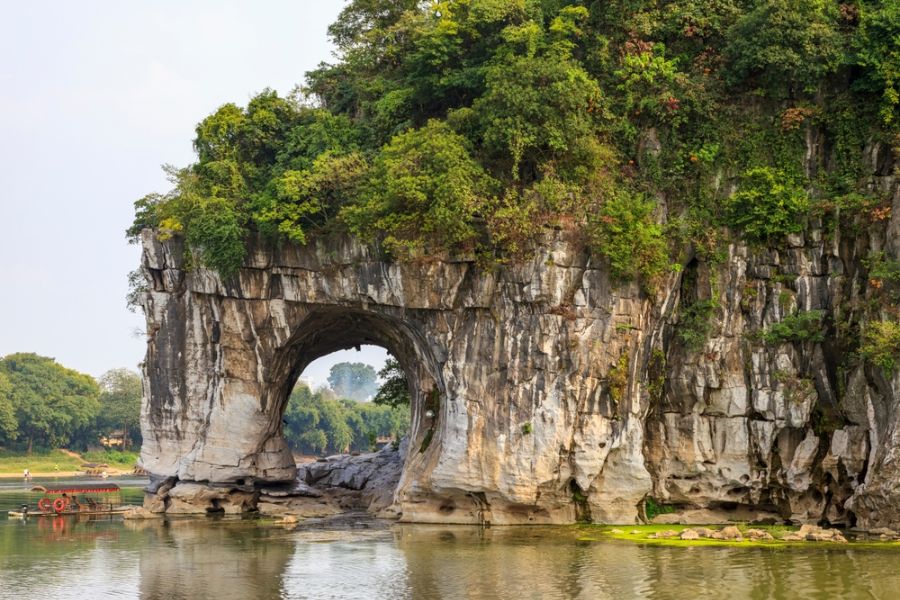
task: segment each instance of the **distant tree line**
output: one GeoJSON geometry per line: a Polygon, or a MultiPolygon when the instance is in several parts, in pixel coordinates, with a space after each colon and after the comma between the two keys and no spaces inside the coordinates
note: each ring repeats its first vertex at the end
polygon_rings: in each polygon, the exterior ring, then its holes
{"type": "Polygon", "coordinates": [[[383,382],[379,388],[374,367],[361,363],[338,363],[332,367],[328,379],[330,386],[314,391],[306,384],[300,383],[293,390],[284,415],[284,435],[290,447],[296,451],[308,454],[337,453],[348,451],[368,451],[374,449],[378,438],[391,437],[398,440],[407,433],[410,421],[409,398],[405,374],[394,359],[389,358],[385,366],[378,374],[383,382]],[[374,395],[374,402],[356,401],[368,399],[374,395]]]}
{"type": "Polygon", "coordinates": [[[284,435],[290,447],[295,451],[307,454],[327,454],[351,451],[368,451],[374,449],[378,438],[392,437],[398,441],[408,431],[410,418],[408,406],[394,407],[336,397],[330,389],[324,388],[314,391],[301,382],[295,388],[289,400],[284,417],[284,435]]]}
{"type": "MultiPolygon", "coordinates": [[[[68,448],[82,450],[99,445],[100,439],[118,431],[123,437],[124,449],[139,447],[142,441],[139,422],[142,393],[141,377],[136,373],[125,369],[111,369],[98,379],[62,366],[53,359],[30,353],[17,353],[0,358],[0,447],[31,454],[35,449],[68,448]]],[[[378,438],[391,437],[399,440],[409,428],[409,400],[405,375],[397,362],[390,359],[379,374],[385,383],[379,387],[375,371],[371,366],[360,363],[339,363],[333,367],[328,379],[331,386],[314,391],[304,384],[298,385],[292,393],[284,417],[284,434],[290,446],[296,451],[313,454],[372,449],[378,438]],[[375,402],[356,401],[369,398],[375,395],[375,402]]]]}
{"type": "Polygon", "coordinates": [[[45,448],[65,447],[81,449],[97,445],[101,437],[119,430],[123,435],[124,448],[139,446],[141,442],[139,420],[142,391],[140,375],[126,369],[115,369],[107,372],[98,381],[90,376],[62,366],[53,359],[30,353],[17,353],[0,358],[0,447],[31,453],[36,447],[45,448]]]}

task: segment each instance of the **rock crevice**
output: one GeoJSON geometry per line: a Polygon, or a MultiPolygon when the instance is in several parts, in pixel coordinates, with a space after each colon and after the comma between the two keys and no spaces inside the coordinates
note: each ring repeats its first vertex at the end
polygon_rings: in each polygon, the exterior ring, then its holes
{"type": "MultiPolygon", "coordinates": [[[[599,522],[630,523],[642,516],[645,498],[685,510],[750,510],[797,521],[866,526],[900,527],[900,411],[897,403],[900,376],[846,361],[834,343],[848,304],[859,301],[866,285],[858,264],[870,249],[897,251],[892,239],[834,240],[816,227],[779,250],[731,244],[723,262],[690,261],[649,294],[638,285],[612,281],[607,267],[558,233],[549,236],[532,259],[488,271],[460,258],[405,264],[385,262],[375,249],[342,235],[316,238],[306,247],[253,244],[245,266],[228,282],[206,269],[186,269],[180,240],[160,241],[150,230],[142,233],[148,349],[144,365],[145,397],[142,409],[142,466],[158,481],[230,485],[253,490],[238,506],[255,507],[262,486],[297,480],[298,469],[280,431],[283,409],[296,378],[313,359],[361,343],[382,345],[397,357],[409,377],[413,401],[410,445],[397,482],[388,484],[391,509],[407,521],[451,523],[560,523],[586,518],[599,522]],[[822,311],[822,341],[764,340],[760,333],[796,311],[822,311]]],[[[896,183],[882,184],[895,190],[894,215],[900,215],[896,183]]],[[[195,491],[167,495],[178,502],[195,491]]],[[[303,482],[314,476],[315,467],[305,468],[303,482]]]]}

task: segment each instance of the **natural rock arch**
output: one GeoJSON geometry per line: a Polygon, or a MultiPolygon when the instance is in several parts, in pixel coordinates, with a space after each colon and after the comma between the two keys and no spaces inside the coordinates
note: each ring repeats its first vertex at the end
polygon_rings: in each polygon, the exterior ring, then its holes
{"type": "Polygon", "coordinates": [[[296,470],[280,429],[282,410],[296,377],[311,360],[336,350],[364,343],[383,345],[399,359],[413,385],[412,442],[397,494],[398,505],[406,520],[452,522],[554,522],[575,520],[573,489],[587,493],[596,519],[634,519],[639,502],[651,486],[641,453],[641,406],[620,382],[619,398],[613,399],[604,374],[613,367],[637,372],[645,340],[642,326],[653,306],[634,284],[613,291],[605,270],[589,266],[588,256],[560,238],[532,261],[496,272],[482,270],[469,260],[410,264],[386,263],[368,247],[342,235],[319,240],[304,248],[256,246],[235,280],[226,282],[206,269],[185,270],[180,240],[158,241],[150,231],[144,233],[144,268],[150,283],[145,302],[149,339],[145,373],[147,394],[142,415],[144,468],[157,480],[245,485],[293,479],[296,470]],[[613,489],[596,487],[609,475],[617,480],[613,489]],[[636,352],[632,366],[622,366],[621,356],[636,352]],[[616,324],[628,324],[629,335],[616,335],[616,324]],[[426,404],[436,412],[432,420],[425,416],[426,404]]]}
{"type": "MultiPolygon", "coordinates": [[[[369,344],[383,347],[397,359],[407,376],[411,401],[410,447],[420,448],[426,437],[437,447],[440,441],[440,402],[436,402],[445,392],[437,362],[421,328],[415,319],[405,318],[401,310],[386,310],[376,313],[354,308],[329,306],[313,309],[295,326],[293,334],[286,343],[277,347],[270,360],[269,375],[272,381],[269,396],[273,404],[269,410],[273,420],[270,428],[274,435],[279,435],[280,422],[292,389],[299,376],[312,361],[337,351],[369,344]]],[[[424,452],[411,452],[408,457],[409,470],[416,471],[415,464],[425,460],[424,452]]]]}
{"type": "Polygon", "coordinates": [[[560,232],[550,234],[531,259],[488,269],[467,258],[405,264],[385,261],[375,249],[342,234],[319,238],[304,247],[251,243],[249,256],[235,278],[227,281],[202,268],[186,269],[181,240],[160,241],[150,230],[143,233],[148,343],[142,423],[142,464],[154,480],[155,504],[172,485],[235,486],[248,494],[247,507],[261,483],[293,480],[297,470],[281,434],[281,412],[297,375],[309,361],[337,349],[372,342],[386,347],[401,361],[414,387],[412,442],[395,498],[395,507],[406,521],[458,523],[530,523],[575,521],[634,522],[647,496],[685,508],[740,509],[744,514],[861,525],[900,525],[895,461],[900,414],[894,398],[900,386],[900,370],[887,377],[860,364],[844,376],[846,393],[839,396],[832,385],[837,378],[818,344],[765,344],[750,335],[783,318],[780,299],[789,294],[803,308],[830,310],[846,301],[841,272],[826,269],[832,263],[851,270],[859,259],[825,243],[822,235],[780,251],[733,245],[725,262],[716,265],[689,263],[690,279],[673,273],[650,294],[635,283],[613,282],[605,265],[560,232]],[[693,350],[678,340],[678,314],[687,294],[715,292],[719,308],[702,348],[693,350]],[[844,420],[823,431],[813,408],[838,405],[844,420]],[[794,277],[793,288],[770,280],[775,271],[794,277]],[[437,415],[426,423],[425,402],[437,415]]]}

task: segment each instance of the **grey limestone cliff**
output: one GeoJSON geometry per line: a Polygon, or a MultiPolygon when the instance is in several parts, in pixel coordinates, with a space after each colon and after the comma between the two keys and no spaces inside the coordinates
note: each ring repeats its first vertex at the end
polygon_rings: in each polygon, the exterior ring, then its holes
{"type": "Polygon", "coordinates": [[[229,485],[242,489],[296,478],[297,468],[281,434],[282,412],[295,379],[312,360],[338,349],[369,343],[382,345],[397,357],[408,374],[413,398],[411,440],[394,498],[395,508],[405,521],[459,523],[635,522],[647,497],[688,510],[748,511],[785,519],[878,526],[900,526],[900,376],[846,357],[838,341],[842,325],[862,317],[847,313],[871,294],[861,260],[875,250],[900,259],[900,198],[893,177],[875,172],[871,183],[894,197],[893,215],[878,234],[848,237],[817,223],[779,248],[756,248],[734,241],[723,260],[709,262],[690,256],[653,290],[611,280],[607,266],[562,232],[548,232],[546,243],[528,260],[488,270],[465,258],[403,264],[385,261],[375,249],[343,235],[318,238],[306,246],[270,246],[256,240],[241,272],[228,282],[206,269],[185,269],[183,244],[176,238],[161,242],[150,230],[143,232],[143,270],[149,286],[144,298],[149,340],[144,372],[142,464],[157,482],[229,485]],[[823,341],[767,341],[761,333],[793,311],[822,310],[823,341]],[[688,307],[705,301],[701,339],[687,343],[688,307]]]}

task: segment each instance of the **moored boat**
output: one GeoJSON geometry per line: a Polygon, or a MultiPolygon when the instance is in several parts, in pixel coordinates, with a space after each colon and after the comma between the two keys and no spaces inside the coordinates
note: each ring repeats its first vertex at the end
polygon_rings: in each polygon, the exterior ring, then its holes
{"type": "Polygon", "coordinates": [[[23,504],[21,510],[8,512],[8,518],[26,518],[30,516],[85,515],[111,515],[124,513],[129,507],[121,504],[121,489],[116,485],[110,484],[55,487],[34,486],[31,491],[43,493],[42,497],[38,500],[36,509],[23,504]]]}

